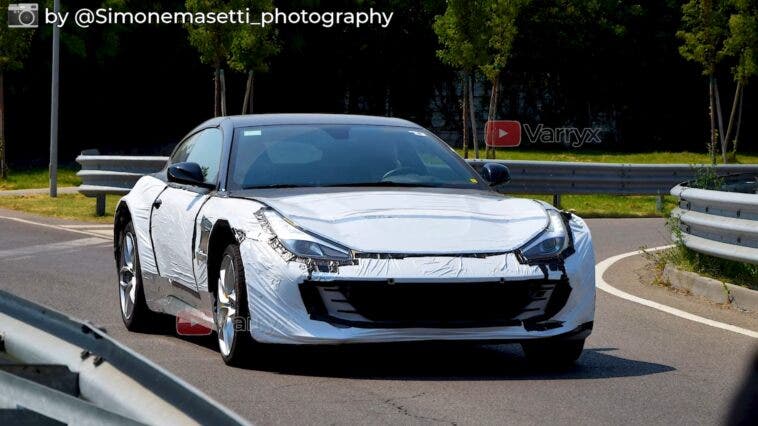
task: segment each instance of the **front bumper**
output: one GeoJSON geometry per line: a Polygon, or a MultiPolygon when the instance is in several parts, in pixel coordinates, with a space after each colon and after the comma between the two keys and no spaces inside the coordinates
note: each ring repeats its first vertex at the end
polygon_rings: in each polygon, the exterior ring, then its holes
{"type": "Polygon", "coordinates": [[[434,340],[455,341],[518,341],[565,336],[587,336],[594,318],[595,295],[594,258],[590,234],[581,219],[574,217],[570,222],[574,237],[574,252],[566,259],[562,269],[520,264],[513,252],[486,257],[448,256],[408,257],[400,259],[361,258],[355,265],[343,265],[328,271],[309,270],[308,266],[298,261],[286,261],[265,239],[247,238],[241,244],[251,314],[250,329],[253,338],[262,343],[309,344],[372,343],[434,340]]]}

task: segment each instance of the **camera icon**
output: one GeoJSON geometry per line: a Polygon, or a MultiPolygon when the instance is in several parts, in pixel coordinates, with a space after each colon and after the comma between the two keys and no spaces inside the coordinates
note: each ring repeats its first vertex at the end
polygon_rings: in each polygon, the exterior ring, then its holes
{"type": "Polygon", "coordinates": [[[38,4],[8,4],[8,28],[34,28],[38,27],[38,12],[39,14],[38,4]]]}

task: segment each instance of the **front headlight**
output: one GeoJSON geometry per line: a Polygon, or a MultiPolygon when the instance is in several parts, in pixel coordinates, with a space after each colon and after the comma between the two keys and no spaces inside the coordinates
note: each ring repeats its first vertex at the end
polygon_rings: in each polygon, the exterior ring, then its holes
{"type": "Polygon", "coordinates": [[[520,249],[521,255],[529,262],[533,262],[557,258],[565,249],[569,247],[570,239],[561,213],[555,210],[548,210],[549,222],[547,229],[534,239],[520,249]]]}
{"type": "Polygon", "coordinates": [[[283,247],[292,254],[298,257],[320,260],[331,260],[342,261],[351,259],[350,250],[319,238],[303,231],[297,228],[290,222],[272,210],[267,210],[263,214],[268,225],[283,247]]]}

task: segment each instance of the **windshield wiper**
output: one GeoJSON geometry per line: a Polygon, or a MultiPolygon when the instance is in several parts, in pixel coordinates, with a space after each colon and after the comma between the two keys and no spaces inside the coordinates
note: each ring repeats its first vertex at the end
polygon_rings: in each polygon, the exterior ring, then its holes
{"type": "Polygon", "coordinates": [[[306,188],[329,187],[413,187],[436,188],[440,186],[420,183],[399,182],[389,181],[380,181],[378,182],[367,182],[347,183],[343,183],[323,185],[307,185],[285,184],[258,185],[254,186],[246,186],[242,189],[270,189],[293,188],[306,188]]]}
{"type": "Polygon", "coordinates": [[[325,187],[416,187],[435,188],[440,186],[420,183],[401,182],[389,181],[380,181],[378,182],[368,182],[346,183],[323,185],[325,187]]]}
{"type": "Polygon", "coordinates": [[[273,184],[269,185],[260,185],[244,186],[243,189],[271,189],[288,188],[311,187],[314,185],[306,185],[286,184],[273,184]]]}

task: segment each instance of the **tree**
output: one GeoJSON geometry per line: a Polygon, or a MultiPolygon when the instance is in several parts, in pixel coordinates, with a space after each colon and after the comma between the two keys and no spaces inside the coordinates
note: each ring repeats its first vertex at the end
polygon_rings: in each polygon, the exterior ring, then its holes
{"type": "MultiPolygon", "coordinates": [[[[218,23],[208,24],[196,24],[185,24],[190,44],[199,52],[201,62],[211,66],[214,71],[214,116],[224,115],[226,111],[225,98],[225,85],[223,81],[223,66],[230,52],[230,48],[235,30],[235,24],[222,24],[218,23]]],[[[186,0],[186,10],[193,13],[226,12],[230,10],[230,3],[220,0],[186,0]]]]}
{"type": "MultiPolygon", "coordinates": [[[[491,93],[488,111],[488,123],[495,119],[500,78],[502,72],[506,65],[512,49],[513,44],[518,32],[516,22],[519,12],[529,0],[496,0],[489,2],[486,23],[483,29],[485,33],[483,37],[487,39],[485,62],[478,67],[491,83],[491,93]]],[[[486,158],[495,158],[495,150],[486,143],[486,158]]],[[[493,142],[487,140],[490,136],[488,130],[485,134],[486,142],[493,142]]]]}
{"type": "MultiPolygon", "coordinates": [[[[279,52],[279,48],[274,39],[273,26],[266,27],[247,25],[240,25],[233,29],[228,59],[229,66],[234,70],[247,73],[247,81],[245,94],[241,114],[253,113],[254,72],[264,72],[268,70],[268,59],[279,52]]],[[[256,13],[273,10],[272,0],[257,0],[249,3],[243,0],[238,0],[232,3],[240,10],[246,7],[250,8],[250,13],[256,13]]]]}
{"type": "Polygon", "coordinates": [[[732,147],[732,156],[736,155],[742,116],[742,108],[744,96],[744,88],[750,78],[758,74],[758,4],[750,0],[731,0],[737,11],[729,17],[729,34],[724,43],[723,54],[737,57],[737,63],[732,69],[732,74],[736,82],[736,87],[724,144],[728,147],[736,117],[736,125],[732,147]]]}
{"type": "MultiPolygon", "coordinates": [[[[450,0],[447,4],[447,8],[444,14],[437,17],[434,26],[434,30],[437,35],[442,48],[437,51],[437,55],[444,63],[460,70],[462,77],[462,91],[463,103],[467,103],[467,108],[464,108],[464,116],[463,129],[467,127],[465,112],[468,108],[475,158],[479,158],[479,154],[473,89],[474,85],[475,71],[479,65],[485,62],[484,56],[486,52],[486,40],[480,37],[480,32],[486,22],[486,7],[487,1],[479,0],[450,0]]],[[[468,156],[467,142],[464,138],[464,159],[468,156]]]]}
{"type": "Polygon", "coordinates": [[[717,134],[716,128],[716,115],[721,118],[720,106],[716,100],[718,96],[717,80],[715,76],[717,66],[723,58],[723,44],[727,31],[727,0],[691,0],[682,6],[683,13],[680,30],[676,34],[683,42],[679,49],[681,56],[687,60],[699,63],[702,67],[704,75],[708,77],[709,83],[709,110],[711,135],[708,147],[712,163],[716,164],[716,153],[717,135],[721,136],[722,144],[722,154],[724,162],[726,162],[726,147],[724,141],[723,131],[717,134]]]}
{"type": "Polygon", "coordinates": [[[9,2],[6,0],[0,0],[0,11],[2,11],[0,21],[0,179],[6,179],[7,177],[5,126],[4,79],[6,71],[17,70],[23,66],[23,60],[27,55],[34,31],[33,29],[17,28],[8,28],[7,21],[7,12],[9,2]]]}

